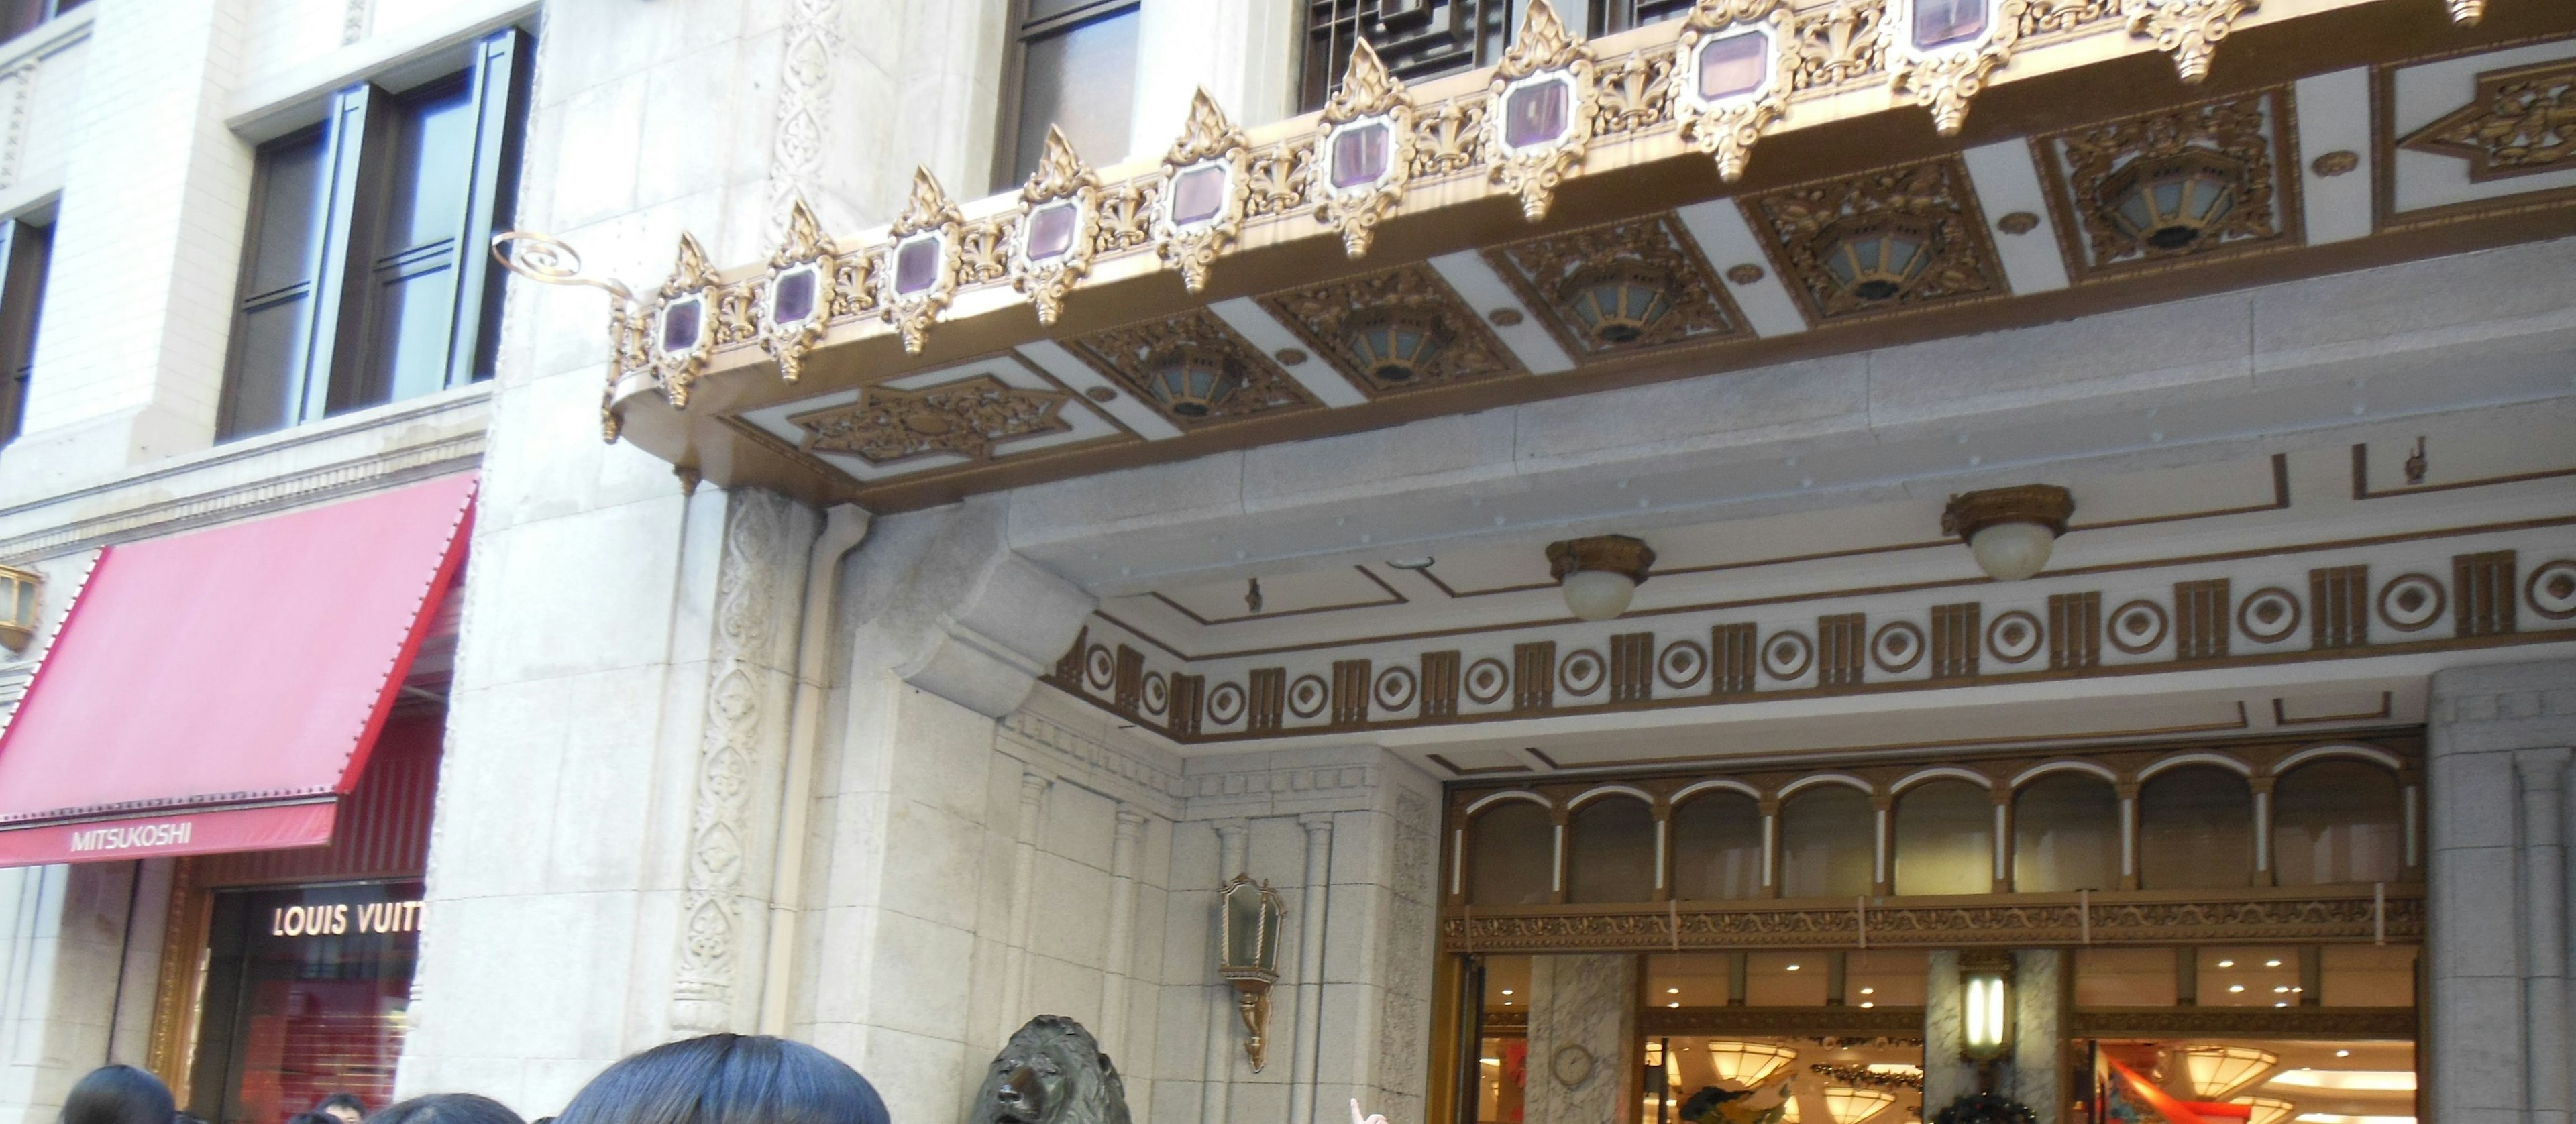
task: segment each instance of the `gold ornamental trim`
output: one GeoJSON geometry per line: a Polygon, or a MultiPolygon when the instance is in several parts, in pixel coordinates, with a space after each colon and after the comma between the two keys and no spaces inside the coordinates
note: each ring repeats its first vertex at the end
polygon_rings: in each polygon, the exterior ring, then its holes
{"type": "Polygon", "coordinates": [[[1059,316],[1067,293],[1088,274],[1097,249],[1101,186],[1098,174],[1081,159],[1060,129],[1050,124],[1041,160],[1021,191],[1015,237],[1011,238],[1008,272],[1014,290],[1026,295],[1042,326],[1052,326],[1059,316]],[[1030,256],[1035,220],[1040,211],[1056,205],[1071,205],[1073,225],[1066,250],[1041,260],[1030,256]]]}
{"type": "Polygon", "coordinates": [[[1575,572],[1597,571],[1621,574],[1640,584],[1648,580],[1657,554],[1642,540],[1629,536],[1615,534],[1556,541],[1549,544],[1545,552],[1550,565],[1551,578],[1560,582],[1575,572]]]}
{"type": "Polygon", "coordinates": [[[1941,532],[1966,540],[1987,527],[2008,523],[2035,523],[2048,527],[2054,534],[2063,534],[2075,505],[2069,490],[2057,485],[2035,484],[1952,494],[1941,517],[1941,532]]]}
{"type": "Polygon", "coordinates": [[[1251,170],[1248,141],[1203,87],[1195,91],[1184,132],[1164,158],[1153,236],[1159,257],[1181,273],[1186,290],[1193,295],[1203,291],[1214,259],[1236,242],[1244,218],[1251,170]],[[1204,174],[1211,168],[1222,171],[1223,194],[1213,218],[1183,222],[1179,213],[1183,177],[1204,174]]]}
{"type": "Polygon", "coordinates": [[[2173,55],[2182,82],[2197,85],[2207,78],[2217,45],[2226,38],[2237,20],[2247,13],[2259,9],[2260,0],[2125,0],[2123,9],[2129,31],[2134,37],[2155,39],[2157,48],[2173,55]]]}
{"type": "Polygon", "coordinates": [[[891,242],[874,271],[879,290],[880,318],[899,329],[906,354],[921,354],[929,328],[950,303],[957,287],[962,215],[927,167],[917,167],[907,205],[890,229],[891,242]],[[932,246],[932,273],[926,288],[907,295],[899,290],[903,280],[902,260],[907,248],[928,239],[932,246]]]}
{"type": "Polygon", "coordinates": [[[1932,113],[1937,133],[1947,138],[1960,134],[1971,100],[1983,90],[1992,75],[2012,60],[2030,0],[1990,0],[1986,31],[1971,41],[1924,50],[1915,47],[1912,38],[1914,0],[1889,0],[1888,14],[1879,28],[1889,70],[1889,84],[1892,91],[1911,94],[1932,113]]]}
{"type": "Polygon", "coordinates": [[[1684,138],[1714,159],[1723,182],[1739,181],[1748,163],[1752,145],[1788,115],[1787,91],[1803,60],[1789,0],[1700,0],[1687,17],[1679,41],[1679,60],[1671,80],[1680,90],[1684,138]],[[1764,36],[1766,73],[1754,93],[1703,104],[1700,50],[1705,42],[1749,31],[1764,36]]]}
{"type": "Polygon", "coordinates": [[[1315,218],[1341,235],[1347,258],[1364,258],[1372,243],[1375,227],[1401,203],[1411,183],[1418,117],[1402,82],[1388,70],[1370,43],[1363,37],[1354,44],[1343,85],[1322,110],[1318,161],[1315,218]],[[1334,185],[1333,150],[1344,131],[1383,127],[1386,134],[1385,172],[1374,182],[1343,189],[1334,185]]]}
{"type": "Polygon", "coordinates": [[[644,343],[648,368],[675,409],[686,409],[695,380],[705,371],[714,343],[718,282],[702,247],[691,234],[681,233],[673,272],[656,292],[656,298],[646,315],[644,343]],[[675,348],[670,345],[684,324],[674,324],[674,317],[692,318],[696,326],[687,343],[675,348]]]}
{"type": "Polygon", "coordinates": [[[1582,41],[1571,34],[1548,0],[1531,0],[1513,45],[1505,53],[1489,86],[1483,151],[1492,164],[1489,182],[1518,197],[1525,219],[1534,222],[1546,218],[1557,186],[1583,162],[1592,138],[1597,96],[1594,79],[1594,64],[1582,41]],[[1509,101],[1515,90],[1541,81],[1567,84],[1563,132],[1517,151],[1509,142],[1509,101]]]}
{"type": "Polygon", "coordinates": [[[759,343],[777,365],[783,381],[798,381],[804,356],[822,336],[829,321],[837,272],[830,242],[823,236],[818,220],[803,198],[792,201],[783,242],[771,257],[768,270],[757,282],[760,298],[754,303],[759,320],[756,332],[759,343]],[[803,271],[811,271],[813,288],[807,313],[799,320],[781,324],[778,307],[782,280],[803,271]]]}

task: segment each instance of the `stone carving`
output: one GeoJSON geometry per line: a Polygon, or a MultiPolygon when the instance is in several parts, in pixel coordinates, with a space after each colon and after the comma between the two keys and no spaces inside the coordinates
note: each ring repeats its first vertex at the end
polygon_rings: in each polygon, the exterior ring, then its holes
{"type": "Polygon", "coordinates": [[[988,374],[914,391],[882,386],[868,388],[857,403],[792,416],[787,420],[808,432],[801,448],[809,452],[838,452],[856,455],[874,465],[890,464],[921,456],[952,454],[976,460],[989,460],[996,442],[1070,429],[1059,414],[1068,394],[1014,387],[988,374]]]}
{"type": "Polygon", "coordinates": [[[876,270],[882,318],[899,329],[907,355],[921,353],[928,329],[951,300],[957,287],[962,215],[927,168],[917,168],[906,208],[889,229],[893,247],[887,253],[887,263],[876,270]],[[926,244],[928,260],[916,273],[906,268],[907,250],[926,244]]]}
{"type": "Polygon", "coordinates": [[[2473,183],[2559,170],[2576,165],[2576,60],[2557,60],[2539,65],[2479,74],[2475,94],[2467,105],[2421,128],[2398,143],[2404,148],[2467,160],[2473,183]]]}
{"type": "Polygon", "coordinates": [[[832,61],[841,44],[838,31],[840,0],[790,0],[783,30],[785,38],[771,159],[767,178],[773,238],[786,235],[793,224],[791,205],[801,205],[801,196],[817,183],[827,142],[826,118],[833,82],[832,61]]]}
{"type": "Polygon", "coordinates": [[[1622,1119],[1618,1104],[1624,1093],[1624,1068],[1616,1062],[1631,1039],[1635,1021],[1638,961],[1632,954],[1542,955],[1531,959],[1528,1040],[1532,1070],[1544,1065],[1545,1081],[1535,1071],[1527,1083],[1527,1118],[1534,1121],[1572,1122],[1622,1119]]]}
{"type": "Polygon", "coordinates": [[[1060,129],[1050,126],[1040,163],[1022,189],[1018,237],[1011,240],[1007,265],[1014,288],[1027,296],[1042,325],[1053,325],[1071,288],[1087,275],[1096,250],[1100,213],[1100,186],[1097,174],[1082,161],[1060,129]],[[1070,219],[1061,251],[1049,244],[1032,257],[1030,216],[1056,205],[1070,205],[1070,212],[1051,212],[1050,219],[1070,219]]]}
{"type": "Polygon", "coordinates": [[[1878,31],[1885,18],[1884,0],[1837,0],[1829,7],[1808,15],[1796,24],[1798,64],[1791,81],[1794,91],[1838,84],[1885,68],[1885,51],[1878,31]]]}
{"type": "Polygon", "coordinates": [[[1305,204],[1315,180],[1315,152],[1312,143],[1298,142],[1272,146],[1262,150],[1248,160],[1244,208],[1245,217],[1274,217],[1292,212],[1305,204]]]}
{"type": "Polygon", "coordinates": [[[1491,100],[1482,98],[1459,98],[1424,112],[1417,118],[1410,178],[1429,178],[1462,172],[1482,162],[1485,154],[1485,121],[1490,112],[1491,100]]]}
{"type": "Polygon", "coordinates": [[[1316,211],[1316,220],[1335,229],[1344,242],[1346,256],[1356,259],[1365,255],[1371,245],[1375,226],[1402,201],[1414,166],[1417,143],[1417,116],[1402,82],[1388,71],[1365,37],[1355,43],[1343,86],[1325,105],[1320,120],[1328,147],[1347,135],[1364,142],[1372,130],[1382,137],[1384,170],[1377,178],[1340,186],[1326,178],[1316,211]]]}
{"type": "Polygon", "coordinates": [[[1993,27],[1983,36],[1955,45],[1946,45],[1927,51],[1916,49],[1906,20],[1884,21],[1878,29],[1889,70],[1890,89],[1911,94],[1931,111],[1939,135],[1956,136],[1963,126],[1968,106],[1994,72],[2010,62],[2031,0],[1994,0],[1993,27]]]}
{"type": "Polygon", "coordinates": [[[971,1124],[1129,1124],[1130,1118],[1123,1082],[1111,1058],[1100,1050],[1091,1033],[1069,1017],[1043,1014],[1032,1019],[1015,1033],[992,1063],[969,1116],[971,1124]]]}
{"type": "Polygon", "coordinates": [[[1203,87],[1194,94],[1185,130],[1165,155],[1161,182],[1162,204],[1155,214],[1153,233],[1160,258],[1181,272],[1186,290],[1194,295],[1204,288],[1213,259],[1234,243],[1244,218],[1250,173],[1249,143],[1203,87]],[[1203,195],[1207,187],[1184,192],[1211,174],[1219,177],[1212,196],[1203,195]],[[1205,214],[1195,213],[1202,201],[1212,208],[1205,214]]]}
{"type": "Polygon", "coordinates": [[[2156,39],[2157,48],[2173,55],[2181,78],[2187,84],[2198,84],[2206,78],[2217,44],[2225,38],[2239,17],[2259,7],[2259,0],[2124,0],[2123,9],[2131,35],[2156,39]]]}
{"type": "Polygon", "coordinates": [[[1489,89],[1489,107],[1510,104],[1516,91],[1531,79],[1554,76],[1568,86],[1557,109],[1562,118],[1552,136],[1543,129],[1525,143],[1513,143],[1514,126],[1504,113],[1487,112],[1483,148],[1490,164],[1489,182],[1519,196],[1524,217],[1533,223],[1546,217],[1556,186],[1582,162],[1593,131],[1597,97],[1593,63],[1581,40],[1575,38],[1547,0],[1532,0],[1524,13],[1520,31],[1500,61],[1489,89]]]}

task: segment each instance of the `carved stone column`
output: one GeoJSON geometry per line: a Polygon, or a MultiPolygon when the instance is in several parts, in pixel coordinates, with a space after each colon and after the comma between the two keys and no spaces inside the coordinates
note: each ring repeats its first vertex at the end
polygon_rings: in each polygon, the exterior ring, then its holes
{"type": "Polygon", "coordinates": [[[1113,1058],[1124,1058],[1129,979],[1134,973],[1138,865],[1146,816],[1145,811],[1124,803],[1116,810],[1112,857],[1112,882],[1103,977],[1101,1015],[1095,1035],[1103,1050],[1113,1058]]]}
{"type": "Polygon", "coordinates": [[[1532,956],[1528,1034],[1528,1070],[1524,1119],[1527,1124],[1628,1124],[1636,1119],[1626,1048],[1633,1036],[1638,985],[1636,956],[1621,954],[1532,956]]]}
{"type": "MultiPolygon", "coordinates": [[[[1237,1024],[1235,991],[1230,985],[1218,980],[1211,988],[1211,1011],[1204,1063],[1201,1120],[1213,1123],[1227,1121],[1234,1061],[1241,1054],[1242,1030],[1237,1024]]],[[[1241,819],[1226,819],[1213,824],[1218,841],[1220,880],[1248,870],[1248,823],[1241,819]]],[[[1211,915],[1206,919],[1212,930],[1216,919],[1211,915]]],[[[1210,963],[1205,970],[1213,974],[1216,965],[1210,963]]]]}
{"type": "Polygon", "coordinates": [[[1013,870],[1008,918],[1009,930],[1000,1023],[995,1028],[995,1040],[1006,1040],[1026,1019],[1040,1012],[1028,1011],[1029,946],[1033,935],[1037,849],[1045,826],[1046,797],[1053,780],[1031,769],[1021,772],[1013,852],[1013,870]]]}
{"type": "Polygon", "coordinates": [[[1299,1123],[1314,1119],[1318,1040],[1321,1016],[1328,902],[1330,895],[1334,817],[1326,812],[1298,816],[1306,841],[1305,865],[1299,912],[1300,938],[1296,984],[1298,990],[1290,1088],[1290,1121],[1299,1123]]]}
{"type": "Polygon", "coordinates": [[[726,508],[699,746],[689,788],[688,848],[681,898],[680,948],[675,959],[669,1019],[674,1037],[754,1029],[766,948],[771,864],[776,854],[777,811],[789,722],[804,561],[819,524],[815,514],[776,493],[741,488],[720,497],[726,508]]]}

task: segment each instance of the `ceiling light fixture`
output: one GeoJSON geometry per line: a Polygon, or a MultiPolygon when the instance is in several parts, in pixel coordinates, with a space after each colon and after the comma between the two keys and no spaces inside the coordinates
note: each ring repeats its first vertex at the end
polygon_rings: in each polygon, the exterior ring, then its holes
{"type": "Polygon", "coordinates": [[[2251,1111],[2246,1124],[2280,1124],[2295,1111],[2295,1103],[2277,1098],[2258,1096],[2243,1096],[2230,1099],[2230,1103],[2247,1107],[2251,1111]]]}
{"type": "Polygon", "coordinates": [[[1409,385],[1418,379],[1449,340],[1434,317],[1418,311],[1390,310],[1367,313],[1352,321],[1346,340],[1367,377],[1382,384],[1409,385]]]}
{"type": "Polygon", "coordinates": [[[1710,1064],[1717,1079],[1744,1089],[1757,1087],[1795,1060],[1799,1054],[1793,1049],[1768,1043],[1726,1040],[1717,1040],[1706,1043],[1710,1064]]]}
{"type": "Polygon", "coordinates": [[[2017,581],[2033,576],[2044,567],[2075,506],[2069,491],[2061,486],[2036,484],[1952,494],[1941,516],[1941,531],[1962,538],[1980,567],[1991,578],[1998,581],[2017,581]]]}
{"type": "Polygon", "coordinates": [[[1604,535],[1550,542],[1545,551],[1552,577],[1560,583],[1564,600],[1576,617],[1590,622],[1615,619],[1627,610],[1637,586],[1649,578],[1656,553],[1640,539],[1622,535],[1604,535]]]}
{"type": "Polygon", "coordinates": [[[1564,280],[1559,291],[1583,329],[1598,344],[1609,346],[1633,343],[1651,332],[1674,312],[1670,277],[1663,271],[1639,261],[1622,261],[1578,270],[1564,280]]]}
{"type": "Polygon", "coordinates": [[[1825,228],[1817,239],[1819,260],[1837,287],[1861,302],[1876,304],[1894,300],[1915,284],[1933,265],[1934,227],[1925,220],[1909,215],[1886,214],[1847,218],[1825,228]]]}
{"type": "Polygon", "coordinates": [[[1246,383],[1244,370],[1237,358],[1216,349],[1186,344],[1173,347],[1154,355],[1148,365],[1148,391],[1154,399],[1175,415],[1193,420],[1209,417],[1246,383]]]}
{"type": "Polygon", "coordinates": [[[2178,1051],[2188,1084],[2198,1099],[2205,1101],[2219,1101],[2248,1086],[2278,1065],[2280,1056],[2272,1052],[2242,1045],[2198,1045],[2178,1051]]]}
{"type": "Polygon", "coordinates": [[[2100,197],[2103,217],[2149,252],[2171,253],[2186,250],[2208,239],[2236,205],[2246,177],[2245,165],[2231,156],[2205,149],[2195,148],[2161,157],[2135,160],[2103,181],[2100,197]]]}
{"type": "Polygon", "coordinates": [[[1834,1124],[1856,1124],[1873,1116],[1893,1104],[1896,1098],[1892,1093],[1880,1090],[1851,1086],[1829,1086],[1823,1092],[1827,1113],[1834,1124]]]}

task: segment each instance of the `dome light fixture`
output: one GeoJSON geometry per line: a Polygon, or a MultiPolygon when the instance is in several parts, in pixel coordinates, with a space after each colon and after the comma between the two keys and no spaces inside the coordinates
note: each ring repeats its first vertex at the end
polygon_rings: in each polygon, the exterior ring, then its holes
{"type": "Polygon", "coordinates": [[[1651,332],[1674,312],[1670,278],[1664,271],[1643,262],[1630,260],[1583,268],[1566,277],[1559,290],[1582,330],[1601,346],[1615,346],[1637,342],[1651,332]]]}
{"type": "Polygon", "coordinates": [[[1604,535],[1553,542],[1545,548],[1551,574],[1560,584],[1566,604],[1576,617],[1589,622],[1615,619],[1627,610],[1637,586],[1649,578],[1656,553],[1640,539],[1622,535],[1604,535]]]}
{"type": "Polygon", "coordinates": [[[1209,417],[1247,382],[1240,360],[1216,349],[1184,344],[1155,354],[1148,366],[1148,391],[1155,400],[1176,416],[1195,420],[1209,417]]]}
{"type": "Polygon", "coordinates": [[[1941,518],[1942,533],[1959,536],[1968,546],[1982,571],[1996,581],[2018,581],[2036,574],[2046,565],[2057,537],[2064,533],[2074,506],[2070,491],[2060,486],[2039,484],[1966,492],[1951,495],[1941,518]]]}
{"type": "Polygon", "coordinates": [[[2249,1046],[2212,1044],[2191,1046],[2176,1052],[2183,1065],[2185,1081],[2201,1101],[2219,1101],[2249,1086],[2276,1067],[2281,1060],[2279,1054],[2249,1046]]]}
{"type": "Polygon", "coordinates": [[[2244,1106],[2251,1110],[2247,1124],[2283,1124],[2297,1109],[2293,1102],[2273,1097],[2259,1096],[2238,1096],[2230,1099],[2229,1103],[2244,1106]]]}
{"type": "Polygon", "coordinates": [[[1796,1059],[1799,1053],[1794,1049],[1769,1043],[1731,1040],[1717,1040],[1706,1043],[1709,1063],[1717,1079],[1744,1090],[1756,1088],[1796,1059]]]}
{"type": "Polygon", "coordinates": [[[1842,220],[1824,228],[1816,242],[1818,259],[1837,288],[1864,304],[1881,304],[1898,298],[1930,270],[1934,260],[1935,229],[1928,220],[1905,214],[1864,215],[1842,220]]]}
{"type": "Polygon", "coordinates": [[[1420,311],[1394,310],[1369,313],[1352,321],[1346,340],[1367,377],[1383,385],[1410,385],[1419,380],[1449,340],[1436,318],[1420,311]]]}
{"type": "Polygon", "coordinates": [[[2203,244],[2234,209],[2247,178],[2246,167],[2234,157],[2208,149],[2192,148],[2169,155],[2132,161],[2104,180],[2099,195],[2102,217],[2150,253],[2175,253],[2203,244]]]}

